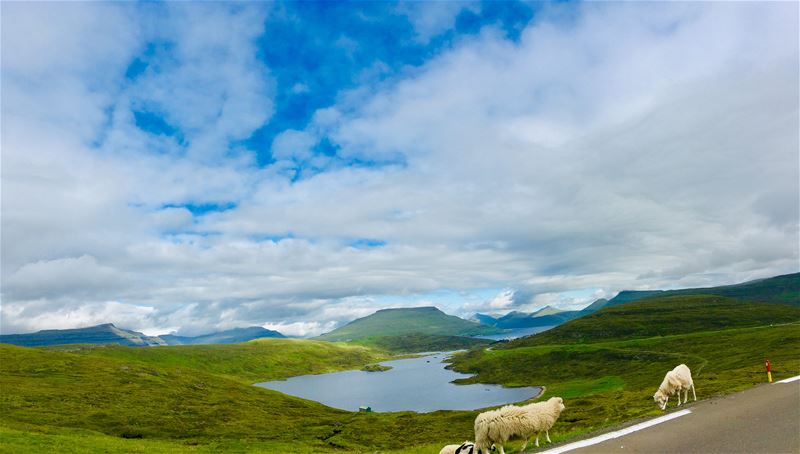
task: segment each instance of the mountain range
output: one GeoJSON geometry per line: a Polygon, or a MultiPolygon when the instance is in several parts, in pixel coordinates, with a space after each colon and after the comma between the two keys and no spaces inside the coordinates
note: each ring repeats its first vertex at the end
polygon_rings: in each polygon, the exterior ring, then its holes
{"type": "Polygon", "coordinates": [[[187,345],[210,344],[228,344],[245,342],[260,338],[285,338],[285,336],[279,332],[273,330],[269,330],[259,326],[254,326],[245,328],[236,328],[224,331],[206,334],[192,337],[172,335],[159,335],[168,345],[187,345]]]}
{"type": "MultiPolygon", "coordinates": [[[[800,273],[795,273],[726,286],[672,290],[622,291],[610,300],[600,299],[580,311],[564,311],[548,306],[533,313],[511,312],[501,317],[482,314],[474,315],[477,322],[465,320],[445,313],[434,307],[383,309],[322,335],[317,339],[329,341],[344,341],[370,338],[417,335],[429,336],[418,343],[428,345],[435,341],[440,343],[446,340],[449,345],[463,344],[463,337],[496,334],[505,329],[560,325],[568,321],[592,314],[602,309],[655,298],[662,299],[675,296],[698,295],[708,295],[726,297],[735,300],[768,303],[779,303],[800,306],[800,273]],[[431,336],[442,336],[450,339],[435,339],[431,336]]],[[[87,328],[56,330],[47,330],[26,334],[0,335],[0,343],[14,344],[22,346],[40,346],[66,344],[116,344],[128,346],[219,344],[238,343],[265,337],[284,337],[281,333],[259,327],[239,328],[192,337],[171,335],[149,336],[108,323],[87,328]]]]}
{"type": "Polygon", "coordinates": [[[108,323],[85,328],[56,330],[44,330],[33,333],[22,334],[0,335],[0,343],[4,343],[30,347],[39,346],[74,344],[115,344],[127,346],[153,346],[176,345],[218,344],[240,343],[264,337],[277,338],[285,337],[281,333],[259,327],[239,328],[192,337],[171,335],[147,336],[142,333],[117,327],[113,324],[108,323]]]}
{"type": "Polygon", "coordinates": [[[117,327],[113,324],[109,323],[85,328],[57,330],[44,330],[33,333],[23,334],[0,335],[0,343],[4,343],[30,347],[67,344],[116,344],[128,346],[155,346],[168,345],[164,340],[156,336],[147,336],[142,333],[117,327]]]}
{"type": "Polygon", "coordinates": [[[800,305],[800,273],[795,273],[731,285],[702,288],[693,288],[673,290],[647,290],[641,291],[623,290],[610,300],[599,299],[580,311],[563,311],[547,306],[533,313],[528,313],[513,311],[501,317],[495,317],[485,314],[475,314],[474,318],[481,323],[503,329],[509,329],[559,325],[565,322],[591,314],[605,308],[647,299],[687,295],[707,295],[722,296],[739,300],[768,303],[780,303],[800,305]]]}

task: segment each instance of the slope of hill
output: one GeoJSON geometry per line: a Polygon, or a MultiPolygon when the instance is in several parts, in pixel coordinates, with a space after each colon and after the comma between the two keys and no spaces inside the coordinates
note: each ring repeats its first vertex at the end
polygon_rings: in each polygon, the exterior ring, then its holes
{"type": "Polygon", "coordinates": [[[660,297],[680,295],[702,294],[723,296],[742,300],[769,303],[782,303],[800,305],[800,273],[795,273],[731,285],[714,287],[681,289],[664,291],[660,290],[650,291],[623,291],[609,301],[608,306],[613,306],[656,296],[660,297]]]}
{"type": "Polygon", "coordinates": [[[653,297],[620,305],[607,307],[593,314],[587,315],[537,335],[514,340],[499,348],[513,348],[521,346],[538,345],[557,343],[585,343],[658,336],[667,336],[699,331],[716,330],[795,322],[800,320],[800,308],[787,305],[746,302],[730,298],[710,295],[677,295],[675,296],[653,297]]]}
{"type": "Polygon", "coordinates": [[[596,300],[591,304],[580,311],[586,313],[595,312],[607,306],[609,302],[607,299],[602,298],[596,300]]]}
{"type": "Polygon", "coordinates": [[[558,309],[548,305],[530,314],[534,317],[540,317],[550,315],[554,315],[559,314],[565,312],[564,310],[558,309]]]}
{"type": "Polygon", "coordinates": [[[500,330],[446,314],[434,307],[419,307],[415,308],[385,309],[380,310],[369,316],[354,320],[346,325],[328,333],[321,335],[317,339],[329,341],[346,341],[368,337],[395,336],[414,334],[423,334],[447,336],[468,336],[499,333],[500,330]]]}
{"type": "Polygon", "coordinates": [[[156,336],[147,336],[138,332],[119,328],[109,323],[86,328],[57,330],[43,330],[35,333],[23,334],[0,335],[0,343],[12,344],[22,346],[40,346],[70,344],[116,344],[130,346],[146,346],[167,345],[164,340],[156,336]]]}
{"type": "Polygon", "coordinates": [[[213,344],[228,344],[239,343],[261,338],[284,338],[285,336],[277,331],[269,330],[259,326],[244,328],[236,328],[224,331],[206,334],[192,337],[171,335],[159,335],[168,345],[190,345],[213,344]]]}
{"type": "Polygon", "coordinates": [[[253,382],[297,375],[358,368],[387,358],[384,353],[366,347],[292,339],[261,339],[243,344],[163,347],[155,349],[84,345],[35,349],[0,344],[0,426],[0,452],[144,452],[289,452],[310,453],[333,452],[384,452],[397,447],[397,437],[404,439],[404,446],[417,447],[434,443],[441,445],[470,431],[476,412],[362,414],[336,410],[314,402],[253,386],[253,382]]]}

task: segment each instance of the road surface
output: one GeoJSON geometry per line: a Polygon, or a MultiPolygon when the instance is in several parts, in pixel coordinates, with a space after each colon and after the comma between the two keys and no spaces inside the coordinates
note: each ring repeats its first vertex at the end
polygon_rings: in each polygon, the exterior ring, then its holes
{"type": "MultiPolygon", "coordinates": [[[[562,452],[573,454],[614,453],[673,453],[677,454],[698,453],[748,453],[771,454],[785,453],[800,454],[800,379],[787,383],[766,384],[743,392],[704,401],[692,402],[683,408],[690,410],[681,415],[671,406],[665,416],[672,419],[585,447],[576,446],[579,442],[569,443],[542,451],[554,454],[562,452]]],[[[675,398],[670,398],[670,405],[676,403],[675,398]]],[[[636,430],[635,425],[623,431],[636,430]]],[[[616,431],[603,438],[616,435],[616,431]]],[[[594,439],[582,441],[589,444],[594,439]]]]}

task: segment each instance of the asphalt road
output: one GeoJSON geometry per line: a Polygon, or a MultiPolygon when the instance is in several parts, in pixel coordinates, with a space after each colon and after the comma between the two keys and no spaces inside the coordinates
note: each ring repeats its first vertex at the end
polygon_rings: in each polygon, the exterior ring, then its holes
{"type": "MultiPolygon", "coordinates": [[[[704,401],[693,402],[680,408],[688,408],[692,413],[629,434],[590,446],[563,452],[579,454],[596,453],[673,453],[677,454],[698,453],[735,453],[774,454],[783,453],[800,454],[800,381],[782,384],[766,384],[743,392],[704,401]]],[[[677,410],[671,405],[667,413],[677,410]]],[[[670,405],[676,403],[675,399],[670,399],[670,405]]]]}

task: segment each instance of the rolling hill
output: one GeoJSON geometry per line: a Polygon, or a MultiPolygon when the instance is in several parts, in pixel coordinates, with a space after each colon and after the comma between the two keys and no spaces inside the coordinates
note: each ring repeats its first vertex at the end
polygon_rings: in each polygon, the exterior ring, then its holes
{"type": "Polygon", "coordinates": [[[295,452],[299,453],[384,452],[397,448],[397,436],[414,451],[432,451],[419,446],[440,445],[471,430],[475,412],[439,412],[435,414],[396,413],[388,414],[343,412],[315,402],[252,386],[253,382],[357,368],[387,359],[386,353],[362,346],[294,339],[261,339],[242,344],[228,345],[169,346],[147,349],[108,345],[79,345],[33,348],[0,344],[0,452],[161,452],[165,453],[230,452],[295,452]]]}
{"type": "Polygon", "coordinates": [[[271,330],[258,326],[244,328],[236,328],[224,331],[206,334],[192,337],[171,335],[171,334],[158,336],[162,339],[169,345],[191,345],[214,344],[230,344],[239,343],[261,338],[284,338],[285,336],[279,332],[271,330]]]}
{"type": "Polygon", "coordinates": [[[800,321],[800,308],[789,305],[747,302],[715,295],[674,295],[653,297],[605,308],[595,313],[579,318],[537,335],[514,340],[499,348],[510,348],[557,343],[585,343],[658,336],[668,336],[693,332],[789,323],[800,321]]]}
{"type": "Polygon", "coordinates": [[[149,346],[168,345],[164,340],[156,336],[147,336],[141,333],[116,327],[115,325],[109,323],[85,328],[57,330],[43,330],[35,333],[21,334],[0,335],[0,343],[12,344],[22,346],[41,346],[67,344],[115,344],[129,346],[149,346]]]}
{"type": "Polygon", "coordinates": [[[672,290],[623,291],[609,301],[607,306],[612,306],[653,297],[664,297],[668,296],[702,294],[723,296],[740,300],[768,303],[778,303],[791,304],[800,306],[800,273],[794,273],[770,278],[762,279],[731,285],[703,288],[695,288],[672,290]]]}
{"type": "Polygon", "coordinates": [[[348,341],[370,337],[397,336],[419,334],[445,336],[469,336],[500,333],[499,329],[468,321],[455,316],[448,315],[434,307],[419,307],[415,308],[382,309],[369,316],[357,319],[328,333],[321,335],[316,339],[330,341],[348,341]]]}

